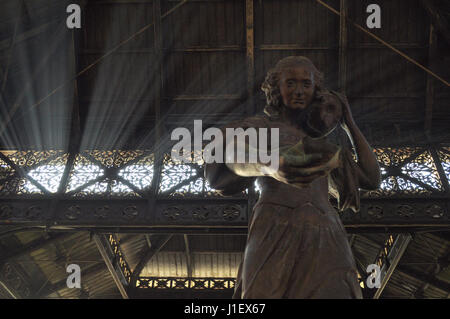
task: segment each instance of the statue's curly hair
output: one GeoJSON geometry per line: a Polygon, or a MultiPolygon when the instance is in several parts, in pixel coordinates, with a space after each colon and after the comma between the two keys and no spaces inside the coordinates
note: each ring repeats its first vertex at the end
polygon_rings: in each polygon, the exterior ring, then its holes
{"type": "Polygon", "coordinates": [[[282,104],[281,95],[279,85],[280,76],[283,69],[299,66],[306,66],[312,70],[315,88],[315,98],[320,98],[320,93],[323,88],[323,75],[315,66],[310,59],[303,56],[289,56],[278,61],[274,68],[269,70],[266,76],[265,80],[261,86],[262,91],[266,94],[266,102],[265,113],[271,115],[279,114],[282,104]]]}

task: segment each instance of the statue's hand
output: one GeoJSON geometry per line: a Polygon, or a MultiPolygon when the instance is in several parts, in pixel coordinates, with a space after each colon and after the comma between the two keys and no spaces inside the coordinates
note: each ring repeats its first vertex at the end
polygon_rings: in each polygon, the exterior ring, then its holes
{"type": "Polygon", "coordinates": [[[347,126],[350,125],[354,124],[354,121],[349,103],[347,98],[346,95],[342,94],[343,93],[334,92],[338,97],[341,100],[342,104],[343,117],[342,128],[343,126],[344,130],[347,130],[347,126]]]}
{"type": "Polygon", "coordinates": [[[290,147],[285,147],[280,149],[280,161],[278,171],[272,173],[271,176],[279,181],[299,187],[304,187],[319,177],[326,176],[332,168],[324,164],[329,161],[330,157],[329,152],[324,152],[323,148],[319,147],[313,147],[309,144],[316,142],[306,138],[295,145],[290,147]]]}
{"type": "Polygon", "coordinates": [[[319,163],[322,158],[322,154],[314,153],[316,154],[294,155],[290,155],[280,156],[280,163],[278,171],[274,173],[273,178],[285,183],[293,185],[299,187],[304,187],[308,186],[311,182],[320,177],[326,176],[328,172],[314,167],[314,163],[319,163]]]}

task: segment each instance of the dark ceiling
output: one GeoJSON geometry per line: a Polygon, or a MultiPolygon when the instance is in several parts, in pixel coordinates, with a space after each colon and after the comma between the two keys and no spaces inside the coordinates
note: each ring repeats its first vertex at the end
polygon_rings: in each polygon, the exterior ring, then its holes
{"type": "MultiPolygon", "coordinates": [[[[184,4],[177,1],[161,1],[160,10],[162,17],[156,28],[153,22],[153,6],[151,1],[82,1],[82,28],[71,30],[66,27],[66,6],[74,1],[2,1],[0,24],[0,67],[2,83],[2,115],[7,126],[2,128],[1,146],[8,149],[67,149],[70,143],[79,144],[82,149],[112,149],[150,147],[155,143],[155,122],[162,123],[163,134],[169,134],[173,126],[188,126],[197,118],[213,124],[263,110],[264,100],[260,86],[268,69],[280,58],[290,55],[304,55],[310,58],[325,75],[327,86],[332,89],[346,89],[356,120],[372,144],[448,142],[450,117],[448,86],[348,23],[344,39],[339,30],[339,17],[316,1],[254,1],[254,41],[250,70],[246,34],[244,1],[189,1],[184,4]],[[345,80],[339,69],[346,70],[345,80]]],[[[368,30],[447,81],[450,76],[449,45],[446,39],[447,30],[442,30],[446,16],[439,6],[441,2],[432,0],[426,7],[421,2],[379,1],[382,8],[382,28],[368,30]],[[429,36],[434,13],[441,18],[429,36]]],[[[365,27],[366,8],[370,1],[348,1],[348,19],[365,27]]],[[[327,1],[330,6],[339,9],[339,0],[327,1]]]]}

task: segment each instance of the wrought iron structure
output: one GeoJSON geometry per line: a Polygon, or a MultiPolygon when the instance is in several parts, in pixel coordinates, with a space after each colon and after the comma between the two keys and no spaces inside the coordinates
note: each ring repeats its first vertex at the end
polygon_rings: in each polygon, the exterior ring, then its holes
{"type": "MultiPolygon", "coordinates": [[[[170,233],[245,233],[252,207],[258,194],[257,186],[233,197],[222,197],[204,180],[202,163],[180,163],[173,161],[167,153],[159,161],[155,161],[155,154],[148,150],[116,151],[93,150],[70,154],[59,151],[0,151],[0,224],[44,228],[48,230],[76,230],[85,229],[94,231],[104,258],[124,295],[144,289],[155,291],[168,291],[184,289],[195,291],[204,290],[232,291],[236,280],[232,278],[157,278],[137,276],[133,281],[130,269],[112,232],[143,231],[170,233]]],[[[361,211],[357,214],[347,211],[340,215],[348,232],[385,231],[407,232],[424,228],[441,228],[450,226],[450,201],[449,190],[450,168],[450,146],[428,147],[376,148],[375,151],[382,169],[383,181],[380,190],[362,193],[361,211]]],[[[17,296],[26,297],[30,294],[30,289],[20,284],[10,264],[4,264],[3,279],[8,287],[17,287],[17,296]]],[[[393,265],[386,263],[395,241],[391,238],[391,245],[381,252],[378,261],[386,273],[393,265]]]]}
{"type": "Polygon", "coordinates": [[[139,296],[147,297],[153,295],[160,298],[164,296],[176,296],[179,298],[192,298],[194,295],[198,297],[203,295],[210,298],[214,296],[217,298],[232,298],[236,280],[233,278],[184,278],[166,277],[162,278],[150,277],[139,277],[136,287],[132,292],[134,296],[139,298],[139,296]]]}
{"type": "Polygon", "coordinates": [[[380,287],[375,291],[374,296],[375,299],[378,299],[381,295],[388,282],[399,262],[412,238],[410,234],[400,234],[395,239],[391,234],[389,236],[380,252],[377,257],[375,262],[380,268],[380,287]]]}
{"type": "Polygon", "coordinates": [[[236,280],[233,278],[181,278],[169,277],[165,278],[149,277],[139,277],[136,286],[137,289],[176,289],[211,290],[217,290],[234,289],[236,280]]]}
{"type": "Polygon", "coordinates": [[[383,181],[379,190],[367,193],[367,196],[372,197],[412,196],[413,197],[434,195],[438,196],[448,194],[450,173],[449,167],[450,151],[450,147],[442,147],[437,149],[433,147],[409,147],[395,148],[390,147],[374,149],[381,167],[383,177],[383,181]]]}
{"type": "Polygon", "coordinates": [[[131,272],[127,262],[123,256],[122,252],[118,243],[114,235],[107,235],[109,236],[95,234],[94,237],[96,244],[101,255],[123,298],[128,299],[127,289],[131,279],[131,272]]]}
{"type": "MultiPolygon", "coordinates": [[[[0,224],[43,227],[49,230],[66,229],[88,229],[107,232],[114,230],[142,230],[183,232],[209,230],[220,232],[245,232],[252,207],[258,192],[252,189],[232,197],[222,197],[204,180],[202,163],[177,163],[166,154],[160,164],[155,166],[154,154],[150,150],[116,151],[95,151],[82,151],[76,155],[72,167],[67,175],[62,174],[67,169],[69,154],[59,151],[30,151],[0,152],[0,224]],[[152,178],[158,175],[159,184],[152,178]]],[[[394,229],[417,227],[445,227],[450,225],[449,204],[450,147],[425,147],[379,148],[375,149],[384,176],[380,190],[363,193],[360,213],[343,212],[342,219],[349,232],[394,229]]]]}
{"type": "Polygon", "coordinates": [[[26,275],[15,263],[11,262],[7,262],[2,265],[0,269],[0,285],[15,299],[32,298],[33,296],[34,287],[31,287],[29,278],[26,275]]]}

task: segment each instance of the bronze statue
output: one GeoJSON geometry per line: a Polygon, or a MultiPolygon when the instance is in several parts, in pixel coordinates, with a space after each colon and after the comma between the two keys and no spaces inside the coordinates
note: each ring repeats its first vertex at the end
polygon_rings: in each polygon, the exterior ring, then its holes
{"type": "Polygon", "coordinates": [[[340,211],[348,208],[359,211],[359,188],[371,190],[380,187],[380,172],[376,157],[354,121],[347,101],[344,95],[326,90],[322,84],[322,75],[308,58],[292,56],[280,60],[274,69],[270,70],[262,86],[267,102],[264,115],[251,117],[225,126],[232,127],[279,128],[280,143],[280,165],[277,171],[267,169],[266,165],[259,163],[215,163],[205,165],[205,175],[210,184],[225,195],[233,194],[253,185],[255,178],[262,192],[250,218],[246,249],[238,275],[234,298],[362,298],[354,260],[346,233],[338,214],[329,202],[329,194],[337,198],[340,211]],[[325,136],[339,124],[345,130],[353,143],[357,157],[356,162],[350,150],[327,141],[325,136]]]}

